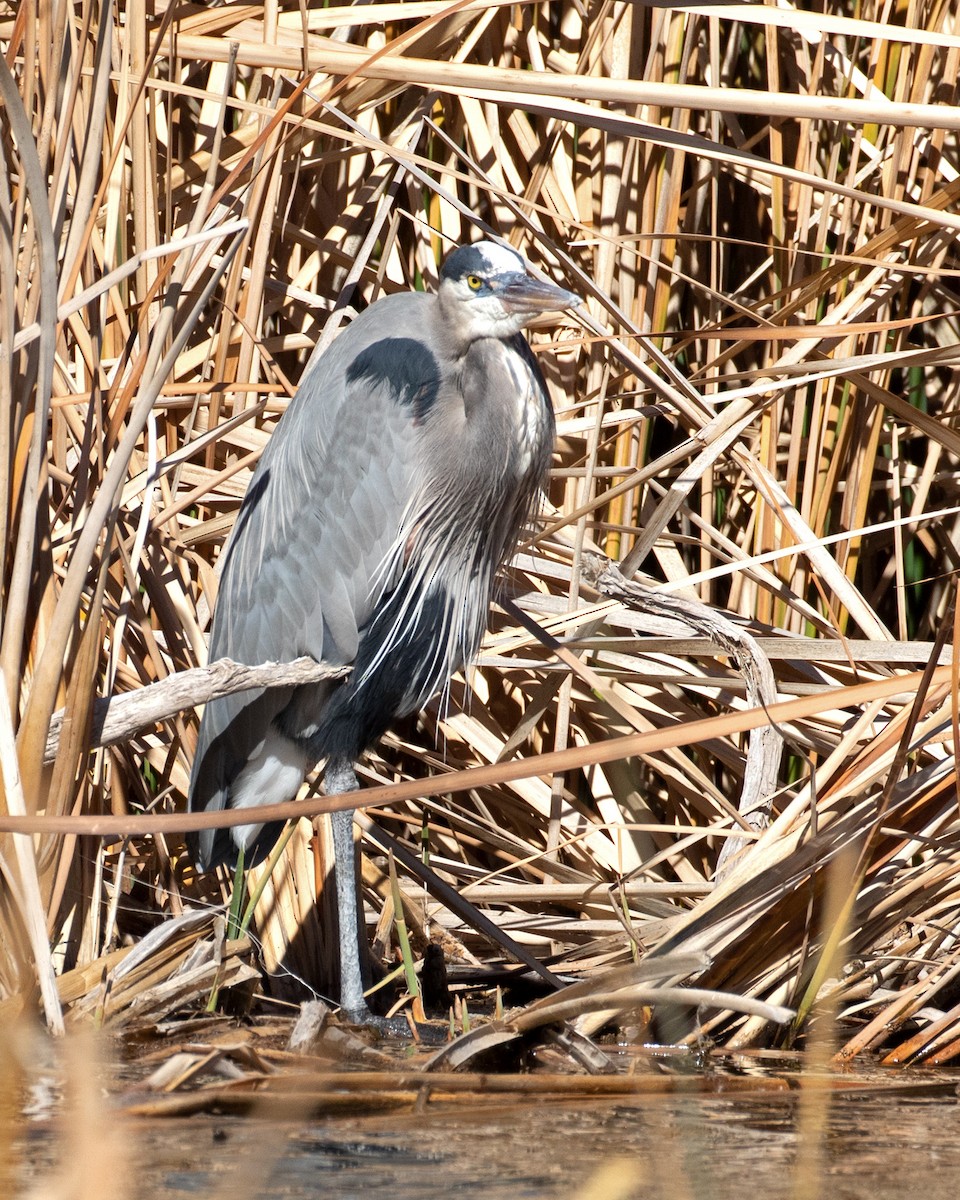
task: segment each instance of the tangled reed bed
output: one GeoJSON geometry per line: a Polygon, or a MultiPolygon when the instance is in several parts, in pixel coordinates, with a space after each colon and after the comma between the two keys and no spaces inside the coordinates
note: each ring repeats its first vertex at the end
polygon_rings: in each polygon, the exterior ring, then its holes
{"type": "MultiPolygon", "coordinates": [[[[583,317],[546,324],[532,335],[558,414],[556,460],[544,512],[517,559],[479,664],[415,725],[396,730],[364,767],[369,785],[401,785],[369,809],[362,833],[369,912],[387,949],[393,912],[403,910],[417,953],[431,937],[465,966],[520,952],[603,996],[603,971],[674,954],[698,963],[684,982],[769,1007],[752,1013],[721,1003],[676,1034],[743,1048],[825,1029],[844,1058],[876,1050],[890,1062],[949,1063],[960,1053],[954,576],[957,565],[957,226],[960,31],[949,5],[916,3],[889,25],[880,4],[814,14],[789,8],[439,3],[301,9],[297,4],[198,6],[25,0],[0,6],[0,405],[0,517],[5,531],[0,732],[6,830],[31,827],[34,839],[2,834],[0,993],[14,1006],[38,984],[47,1019],[152,1020],[202,994],[252,983],[236,937],[193,959],[200,933],[187,923],[145,942],[159,922],[224,900],[229,881],[196,878],[179,838],[197,717],[189,703],[111,746],[97,744],[95,706],[203,665],[217,560],[254,464],[308,360],[355,307],[393,289],[433,285],[444,249],[492,230],[587,299],[583,317]],[[599,590],[598,558],[646,573],[646,592],[725,614],[770,669],[772,697],[758,702],[739,653],[717,635],[599,590]],[[428,861],[434,877],[404,875],[392,888],[385,846],[428,861]],[[749,730],[775,730],[755,779],[749,730]],[[59,709],[55,757],[43,756],[59,709]]],[[[260,898],[247,938],[274,994],[328,978],[324,835],[302,820],[260,898]]],[[[577,1016],[587,1033],[611,1010],[577,1016]]]]}

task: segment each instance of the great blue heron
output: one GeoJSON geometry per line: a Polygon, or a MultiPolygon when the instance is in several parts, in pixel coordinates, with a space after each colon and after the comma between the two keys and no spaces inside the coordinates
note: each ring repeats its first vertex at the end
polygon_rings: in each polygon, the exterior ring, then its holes
{"type": "MultiPolygon", "coordinates": [[[[312,766],[326,758],[324,782],[328,795],[356,790],[354,763],[396,719],[420,709],[475,653],[485,628],[497,570],[510,554],[545,476],[554,438],[554,419],[541,372],[520,330],[535,315],[577,305],[578,296],[531,276],[521,255],[503,245],[488,241],[458,248],[445,260],[437,293],[408,292],[380,298],[352,322],[309,371],[260,459],[226,550],[208,655],[254,664],[308,655],[327,663],[353,666],[346,682],[246,692],[210,702],[203,715],[190,784],[190,810],[219,810],[292,800],[312,766]]],[[[371,1020],[363,995],[351,810],[332,815],[340,934],[341,1007],[352,1020],[371,1020]]],[[[203,831],[187,839],[199,869],[235,863],[241,846],[248,866],[261,861],[278,838],[281,825],[203,831]]]]}

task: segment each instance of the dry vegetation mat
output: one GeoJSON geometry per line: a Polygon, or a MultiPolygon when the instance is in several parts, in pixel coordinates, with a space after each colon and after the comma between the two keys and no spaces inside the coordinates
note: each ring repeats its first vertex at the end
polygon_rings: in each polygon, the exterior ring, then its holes
{"type": "Polygon", "coordinates": [[[822,1053],[937,1064],[960,1056],[960,905],[955,577],[960,561],[957,231],[960,227],[960,27],[955,6],[935,0],[820,6],[499,3],[488,0],[318,7],[289,0],[213,6],[143,0],[8,0],[0,5],[0,516],[3,532],[0,718],[0,996],[6,1011],[41,1006],[51,1029],[86,1020],[132,1031],[193,1006],[290,999],[328,988],[332,951],[325,800],[310,780],[280,862],[258,872],[248,913],[224,921],[231,880],[197,876],[183,849],[184,800],[201,702],[225,682],[202,673],[219,557],[253,468],[313,352],[377,295],[433,285],[448,247],[485,235],[507,238],[543,273],[586,297],[582,311],[542,322],[530,335],[557,413],[558,436],[548,496],[511,569],[480,660],[416,721],[397,728],[363,764],[362,860],[367,912],[377,950],[392,968],[404,941],[417,961],[436,945],[450,967],[457,1030],[483,1007],[514,1033],[535,1017],[510,1015],[517,970],[578,992],[539,1000],[584,1043],[613,1020],[645,1037],[747,1048],[821,1035],[822,1053]]]}

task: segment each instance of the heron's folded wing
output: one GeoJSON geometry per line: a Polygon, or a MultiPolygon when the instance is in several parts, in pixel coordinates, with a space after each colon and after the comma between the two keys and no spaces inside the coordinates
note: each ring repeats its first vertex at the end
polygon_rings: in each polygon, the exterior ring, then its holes
{"type": "MultiPolygon", "coordinates": [[[[382,565],[400,536],[401,522],[423,472],[418,453],[418,409],[410,400],[418,364],[407,362],[399,386],[391,368],[391,339],[379,337],[377,327],[361,318],[341,335],[303,383],[260,460],[226,551],[210,645],[210,659],[226,656],[242,662],[289,661],[303,654],[340,665],[353,662],[361,629],[369,616],[382,565]],[[364,369],[350,371],[359,358],[364,369]]],[[[233,786],[251,762],[273,752],[281,713],[285,735],[309,737],[332,685],[319,683],[308,688],[257,690],[219,699],[208,704],[202,719],[190,789],[191,810],[216,810],[233,806],[233,786]]],[[[206,831],[189,841],[196,860],[207,866],[234,857],[229,833],[206,831]]],[[[293,797],[265,793],[262,803],[293,797]]],[[[290,772],[276,771],[288,791],[290,772]]],[[[396,300],[417,301],[411,294],[396,300]]]]}

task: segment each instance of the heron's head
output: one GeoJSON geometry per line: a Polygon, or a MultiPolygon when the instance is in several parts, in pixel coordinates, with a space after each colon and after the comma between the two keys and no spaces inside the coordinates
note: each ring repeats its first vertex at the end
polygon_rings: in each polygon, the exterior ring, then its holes
{"type": "Polygon", "coordinates": [[[521,254],[499,243],[482,241],[456,249],[446,259],[440,273],[439,297],[442,311],[458,341],[469,342],[482,338],[506,338],[516,333],[528,322],[541,313],[566,309],[580,304],[580,298],[570,291],[532,277],[521,254]]]}

